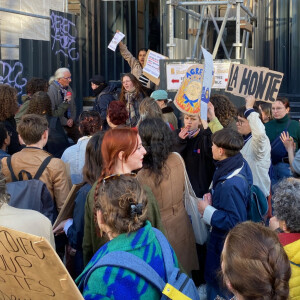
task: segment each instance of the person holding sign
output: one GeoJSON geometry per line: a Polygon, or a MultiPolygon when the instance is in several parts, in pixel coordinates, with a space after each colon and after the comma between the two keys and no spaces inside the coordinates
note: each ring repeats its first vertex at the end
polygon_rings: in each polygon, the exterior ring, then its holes
{"type": "Polygon", "coordinates": [[[122,56],[128,63],[131,69],[131,74],[133,74],[140,82],[144,87],[148,88],[153,90],[155,85],[146,77],[142,74],[146,56],[148,49],[145,48],[141,48],[138,52],[138,59],[133,56],[130,52],[125,44],[121,41],[119,45],[120,52],[122,56]]]}
{"type": "Polygon", "coordinates": [[[290,137],[292,137],[295,143],[296,148],[295,150],[297,151],[299,147],[300,137],[300,129],[299,122],[290,119],[289,115],[290,107],[289,102],[287,98],[280,98],[278,97],[275,102],[272,103],[272,113],[274,119],[265,124],[266,132],[271,144],[271,155],[272,165],[271,180],[272,186],[282,179],[286,177],[291,177],[292,175],[289,164],[288,154],[283,143],[280,138],[282,132],[288,133],[290,137]]]}
{"type": "Polygon", "coordinates": [[[251,169],[253,176],[253,184],[257,185],[262,191],[266,198],[270,192],[270,184],[269,169],[271,164],[270,153],[271,149],[270,142],[265,131],[265,127],[260,118],[257,107],[254,107],[255,99],[253,96],[246,96],[246,105],[238,109],[238,119],[236,123],[238,131],[244,137],[244,145],[241,151],[244,158],[248,163],[251,169]]]}
{"type": "Polygon", "coordinates": [[[135,127],[137,124],[140,117],[139,111],[139,107],[141,102],[146,95],[141,84],[140,83],[132,74],[128,73],[124,75],[121,77],[122,87],[120,95],[120,101],[121,101],[126,104],[126,108],[128,112],[129,116],[125,124],[131,127],[135,127]]]}
{"type": "MultiPolygon", "coordinates": [[[[140,275],[134,272],[118,266],[114,266],[106,265],[93,267],[114,252],[119,251],[115,258],[111,258],[111,262],[118,263],[122,261],[119,257],[125,252],[136,256],[144,261],[158,273],[165,282],[166,278],[165,260],[163,254],[162,249],[150,222],[147,219],[147,196],[142,186],[137,179],[135,173],[128,173],[126,174],[115,174],[104,177],[100,184],[97,185],[98,192],[95,198],[95,212],[97,223],[101,232],[107,236],[109,240],[104,246],[99,249],[87,266],[82,274],[76,280],[86,299],[98,299],[102,298],[125,299],[157,299],[161,298],[161,292],[140,275]]],[[[174,267],[178,267],[178,261],[174,252],[169,243],[165,246],[170,248],[174,267]]],[[[140,272],[147,272],[141,266],[140,272]]]]}

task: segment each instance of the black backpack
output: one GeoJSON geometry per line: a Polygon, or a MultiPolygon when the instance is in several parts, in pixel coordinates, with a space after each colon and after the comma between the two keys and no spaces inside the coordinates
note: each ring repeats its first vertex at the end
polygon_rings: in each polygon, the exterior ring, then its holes
{"type": "Polygon", "coordinates": [[[10,195],[9,205],[16,208],[27,209],[31,209],[37,211],[41,213],[51,220],[52,225],[57,217],[57,212],[55,203],[52,198],[47,188],[46,184],[39,180],[40,177],[52,158],[52,156],[48,156],[41,164],[33,179],[31,174],[25,170],[20,171],[17,178],[12,168],[11,157],[7,157],[7,165],[11,174],[12,182],[6,184],[7,190],[10,195]],[[28,180],[23,180],[23,172],[27,175],[28,180]]]}

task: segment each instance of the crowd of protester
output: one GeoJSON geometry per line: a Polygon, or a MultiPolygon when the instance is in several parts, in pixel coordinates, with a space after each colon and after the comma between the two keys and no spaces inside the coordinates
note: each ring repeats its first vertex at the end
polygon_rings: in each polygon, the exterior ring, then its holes
{"type": "Polygon", "coordinates": [[[189,276],[199,288],[200,299],[299,299],[300,292],[300,179],[299,121],[291,120],[287,98],[278,98],[272,103],[257,102],[253,96],[246,97],[244,106],[237,108],[226,95],[211,94],[206,121],[198,115],[182,113],[179,121],[166,91],[158,89],[148,92],[156,86],[141,73],[147,49],[140,50],[138,59],[133,57],[124,44],[120,42],[120,51],[131,67],[131,72],[121,76],[122,87],[120,92],[100,75],[93,76],[90,81],[95,101],[93,108],[80,113],[76,111],[75,96],[70,85],[72,79],[70,69],[59,68],[49,82],[36,77],[28,81],[22,106],[18,106],[16,90],[8,85],[0,84],[0,225],[44,237],[57,252],[86,299],[161,299],[161,291],[143,275],[144,270],[141,263],[139,272],[121,267],[121,257],[111,255],[116,251],[135,255],[153,269],[163,281],[169,281],[167,262],[189,276]],[[195,194],[199,199],[196,210],[209,232],[207,242],[201,245],[196,243],[195,233],[183,200],[186,190],[185,171],[195,194]],[[270,206],[270,212],[259,224],[248,220],[252,185],[257,186],[270,206]],[[72,217],[62,221],[52,229],[53,224],[71,190],[72,184],[77,186],[72,217]],[[34,192],[36,198],[43,202],[43,209],[34,208],[27,199],[34,190],[29,183],[33,178],[40,181],[40,192],[34,192]],[[14,199],[16,190],[21,190],[24,196],[23,203],[14,199]],[[109,257],[115,258],[112,264],[102,264],[109,257]],[[28,181],[27,186],[16,185],[20,181],[28,181]],[[169,250],[167,259],[162,244],[169,250]]]}

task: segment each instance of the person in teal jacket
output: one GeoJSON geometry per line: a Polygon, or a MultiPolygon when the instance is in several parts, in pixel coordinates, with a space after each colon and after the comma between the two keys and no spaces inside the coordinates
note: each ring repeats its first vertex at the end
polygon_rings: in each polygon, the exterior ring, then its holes
{"type": "MultiPolygon", "coordinates": [[[[83,272],[76,280],[76,282],[83,293],[85,299],[161,299],[161,292],[151,284],[134,272],[128,270],[123,268],[111,266],[104,266],[94,269],[89,276],[89,272],[98,261],[107,254],[116,251],[125,251],[135,255],[150,265],[160,276],[164,280],[166,280],[166,274],[162,252],[160,245],[152,228],[151,223],[147,220],[147,197],[143,188],[136,178],[134,173],[107,176],[97,187],[99,193],[95,203],[95,213],[100,232],[107,235],[109,242],[99,249],[88,264],[83,272]]],[[[175,268],[178,267],[178,262],[175,254],[170,245],[175,268]]]]}

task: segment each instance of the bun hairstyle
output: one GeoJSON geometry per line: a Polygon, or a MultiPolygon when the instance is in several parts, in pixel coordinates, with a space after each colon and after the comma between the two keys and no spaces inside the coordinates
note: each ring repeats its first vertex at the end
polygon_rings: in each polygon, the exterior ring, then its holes
{"type": "Polygon", "coordinates": [[[102,216],[105,223],[112,231],[114,233],[118,234],[134,232],[141,228],[144,224],[147,218],[147,200],[146,195],[142,187],[136,177],[131,176],[131,174],[123,174],[121,175],[114,175],[103,180],[103,181],[98,192],[99,195],[96,200],[95,205],[95,210],[101,210],[102,216]]]}
{"type": "Polygon", "coordinates": [[[248,300],[262,299],[269,300],[284,300],[289,298],[289,280],[291,276],[291,272],[289,260],[280,242],[276,233],[260,224],[247,221],[243,223],[239,224],[230,231],[226,239],[222,255],[222,271],[225,282],[229,285],[232,292],[236,292],[241,295],[243,299],[248,300]]]}

